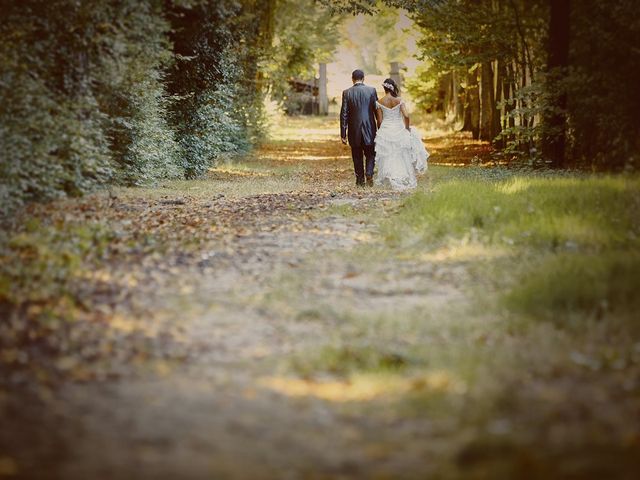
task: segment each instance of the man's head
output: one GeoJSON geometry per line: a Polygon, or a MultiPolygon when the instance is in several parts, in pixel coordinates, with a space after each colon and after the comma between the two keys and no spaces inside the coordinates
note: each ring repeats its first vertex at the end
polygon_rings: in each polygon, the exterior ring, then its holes
{"type": "Polygon", "coordinates": [[[365,76],[363,71],[359,69],[357,69],[352,72],[352,79],[353,83],[361,82],[364,81],[365,76]]]}

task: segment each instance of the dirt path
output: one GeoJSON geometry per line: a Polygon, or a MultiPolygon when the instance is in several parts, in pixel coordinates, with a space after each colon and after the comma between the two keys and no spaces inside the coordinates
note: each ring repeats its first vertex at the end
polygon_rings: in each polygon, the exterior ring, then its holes
{"type": "MultiPolygon", "coordinates": [[[[101,479],[114,478],[194,479],[349,478],[421,478],[433,471],[444,472],[453,452],[446,450],[453,440],[456,420],[407,414],[394,407],[394,393],[415,389],[455,392],[455,381],[434,376],[378,382],[375,375],[358,382],[339,369],[355,364],[366,371],[369,345],[389,335],[389,343],[373,344],[375,367],[384,372],[407,362],[397,328],[415,313],[427,311],[433,320],[466,308],[466,297],[460,286],[467,273],[462,265],[442,266],[378,255],[380,240],[373,217],[393,208],[399,195],[379,189],[360,190],[353,187],[348,151],[334,141],[330,124],[308,129],[302,141],[287,140],[287,136],[301,136],[295,123],[282,139],[266,146],[248,164],[219,166],[207,180],[171,186],[163,191],[122,191],[109,201],[114,222],[126,229],[131,216],[152,224],[169,238],[194,234],[194,246],[184,252],[170,251],[144,258],[146,273],[131,281],[126,302],[146,307],[125,311],[122,323],[146,315],[154,318],[156,330],[172,331],[173,341],[158,348],[176,348],[182,361],[160,361],[134,375],[121,375],[118,380],[64,384],[48,402],[46,409],[16,411],[8,431],[15,427],[15,475],[27,478],[101,479]],[[187,212],[189,216],[179,231],[174,220],[187,212]]],[[[109,274],[126,279],[131,265],[114,263],[109,274]]]]}

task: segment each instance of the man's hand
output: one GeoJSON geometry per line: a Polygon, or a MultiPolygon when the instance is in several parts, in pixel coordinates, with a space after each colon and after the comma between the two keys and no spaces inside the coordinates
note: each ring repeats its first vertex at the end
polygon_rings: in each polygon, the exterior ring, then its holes
{"type": "Polygon", "coordinates": [[[347,139],[346,137],[342,137],[341,140],[344,145],[347,145],[347,139]]]}

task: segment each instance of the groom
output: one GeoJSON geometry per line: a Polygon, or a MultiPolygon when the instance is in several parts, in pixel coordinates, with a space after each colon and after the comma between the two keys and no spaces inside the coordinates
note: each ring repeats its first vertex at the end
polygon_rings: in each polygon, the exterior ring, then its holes
{"type": "Polygon", "coordinates": [[[365,176],[367,186],[373,186],[373,179],[375,160],[375,149],[374,142],[376,134],[376,123],[375,116],[377,93],[375,88],[364,85],[364,71],[355,69],[352,74],[353,87],[343,91],[340,118],[341,137],[343,144],[347,145],[347,139],[351,149],[356,179],[356,185],[361,186],[365,185],[365,176]],[[366,172],[363,163],[363,157],[366,158],[366,172]]]}

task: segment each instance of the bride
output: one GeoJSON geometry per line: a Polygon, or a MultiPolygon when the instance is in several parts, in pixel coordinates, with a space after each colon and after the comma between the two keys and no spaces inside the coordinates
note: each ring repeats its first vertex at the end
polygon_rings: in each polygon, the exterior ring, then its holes
{"type": "Polygon", "coordinates": [[[420,133],[414,128],[410,127],[410,120],[404,103],[399,96],[399,90],[395,81],[389,78],[384,81],[382,85],[385,91],[385,96],[376,102],[376,112],[378,127],[375,143],[376,160],[378,164],[378,171],[375,184],[389,186],[396,190],[405,190],[415,188],[417,184],[416,173],[423,173],[427,168],[427,160],[429,155],[422,142],[420,133]]]}

